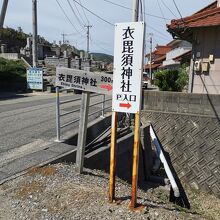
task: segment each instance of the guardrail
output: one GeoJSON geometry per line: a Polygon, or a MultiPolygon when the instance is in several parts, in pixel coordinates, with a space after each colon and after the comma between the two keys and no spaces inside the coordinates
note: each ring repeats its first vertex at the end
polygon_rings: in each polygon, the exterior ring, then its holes
{"type": "MultiPolygon", "coordinates": [[[[61,142],[61,129],[78,122],[80,119],[79,117],[67,123],[65,123],[61,125],[61,117],[65,116],[78,112],[80,112],[80,108],[75,109],[64,113],[61,113],[61,105],[64,105],[69,103],[73,103],[81,100],[81,97],[73,99],[62,101],[60,99],[60,92],[65,91],[75,91],[72,89],[61,89],[58,87],[56,87],[56,140],[57,142],[61,142]]],[[[106,95],[95,94],[90,97],[93,98],[98,96],[102,96],[102,101],[99,101],[89,105],[89,107],[91,107],[96,106],[101,104],[100,108],[102,109],[89,113],[88,117],[99,113],[100,111],[100,117],[104,117],[105,113],[106,110],[112,107],[110,106],[112,105],[108,106],[106,105],[109,100],[110,102],[111,98],[106,99],[106,95]]]]}

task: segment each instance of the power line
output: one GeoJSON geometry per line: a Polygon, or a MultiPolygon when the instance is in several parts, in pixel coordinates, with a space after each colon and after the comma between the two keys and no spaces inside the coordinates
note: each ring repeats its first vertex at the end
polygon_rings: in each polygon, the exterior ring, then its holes
{"type": "Polygon", "coordinates": [[[114,26],[114,24],[101,17],[87,8],[75,0],[72,1],[74,1],[83,8],[87,11],[94,15],[96,17],[108,24],[112,26],[114,26]]]}
{"type": "Polygon", "coordinates": [[[68,3],[71,9],[71,10],[75,16],[80,25],[83,30],[84,30],[84,25],[86,24],[82,24],[84,23],[80,20],[75,12],[75,11],[72,6],[69,0],[67,0],[68,3]]]}
{"type": "Polygon", "coordinates": [[[175,18],[177,17],[169,7],[165,4],[164,0],[161,0],[162,4],[166,7],[175,18]]]}
{"type": "MultiPolygon", "coordinates": [[[[91,35],[90,37],[91,42],[94,46],[95,44],[97,48],[98,47],[104,51],[109,54],[110,54],[112,53],[105,48],[101,46],[99,46],[101,45],[93,41],[93,38],[92,40],[91,35]]],[[[100,42],[101,42],[101,41],[100,40],[100,42]]]]}
{"type": "Polygon", "coordinates": [[[156,29],[148,24],[146,26],[153,30],[162,36],[164,37],[160,37],[167,40],[169,40],[166,35],[156,29]]]}
{"type": "Polygon", "coordinates": [[[75,26],[68,16],[63,8],[60,4],[58,0],[56,0],[57,3],[61,10],[65,16],[66,18],[75,30],[75,31],[81,35],[82,37],[83,35],[82,34],[75,26]]]}
{"type": "Polygon", "coordinates": [[[160,10],[162,16],[165,22],[165,26],[167,22],[164,16],[164,14],[162,10],[161,6],[159,2],[159,0],[157,0],[157,3],[160,10]]]}
{"type": "Polygon", "coordinates": [[[82,20],[82,22],[84,25],[88,22],[84,20],[83,17],[80,12],[74,0],[73,3],[77,12],[79,16],[82,20]]]}
{"type": "MultiPolygon", "coordinates": [[[[81,7],[84,15],[86,19],[88,24],[89,24],[89,20],[87,16],[83,7],[81,7]]],[[[82,6],[82,4],[81,0],[79,0],[79,2],[82,6]]],[[[74,3],[76,4],[75,1],[74,3]]]]}
{"type": "Polygon", "coordinates": [[[173,2],[182,20],[183,20],[181,13],[175,1],[176,0],[173,0],[173,2]]]}
{"type": "MultiPolygon", "coordinates": [[[[116,6],[129,10],[133,10],[131,8],[121,5],[117,3],[115,3],[111,1],[107,0],[102,0],[116,6]]],[[[159,16],[147,13],[144,12],[145,15],[157,18],[161,19],[165,19],[164,18],[159,16]]],[[[170,18],[166,18],[168,20],[172,20],[170,18]]]]}

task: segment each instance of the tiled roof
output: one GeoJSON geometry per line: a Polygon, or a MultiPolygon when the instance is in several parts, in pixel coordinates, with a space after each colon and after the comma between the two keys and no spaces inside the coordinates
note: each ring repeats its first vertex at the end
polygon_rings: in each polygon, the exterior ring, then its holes
{"type": "Polygon", "coordinates": [[[153,59],[154,64],[155,63],[159,63],[162,62],[166,59],[166,55],[167,54],[163,55],[155,59],[153,59]]]}
{"type": "Polygon", "coordinates": [[[214,2],[208,6],[196,13],[191,16],[186,17],[182,19],[172,20],[170,25],[167,25],[170,30],[185,28],[205,27],[214,26],[220,26],[220,7],[217,7],[217,1],[214,2]]]}
{"type": "MultiPolygon", "coordinates": [[[[157,45],[156,48],[152,54],[152,57],[154,55],[159,56],[164,55],[171,50],[171,47],[166,45],[165,46],[163,45],[157,45]]],[[[146,54],[145,57],[149,57],[150,55],[151,54],[146,54]]]]}
{"type": "MultiPolygon", "coordinates": [[[[157,68],[161,65],[163,65],[161,63],[159,64],[152,64],[151,67],[152,69],[156,69],[157,68]]],[[[148,65],[145,65],[145,70],[150,69],[150,64],[146,64],[148,65]]]]}
{"type": "Polygon", "coordinates": [[[178,61],[180,61],[185,58],[190,57],[191,59],[192,51],[191,49],[190,51],[188,51],[174,58],[173,59],[173,60],[178,61]]]}
{"type": "Polygon", "coordinates": [[[171,47],[169,46],[157,46],[155,52],[154,51],[155,55],[164,55],[171,50],[171,47]]]}

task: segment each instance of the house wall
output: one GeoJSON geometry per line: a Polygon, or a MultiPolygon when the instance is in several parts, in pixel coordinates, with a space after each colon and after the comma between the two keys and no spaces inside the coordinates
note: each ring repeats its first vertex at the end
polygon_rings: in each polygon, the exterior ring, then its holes
{"type": "Polygon", "coordinates": [[[192,48],[192,47],[191,43],[190,43],[186,41],[181,41],[177,40],[177,43],[174,44],[171,51],[169,51],[166,55],[166,59],[167,60],[163,61],[163,66],[167,66],[174,65],[170,67],[168,68],[171,69],[173,68],[176,69],[179,67],[180,62],[174,61],[173,59],[191,50],[192,48]]]}
{"type": "Polygon", "coordinates": [[[194,36],[193,36],[197,43],[194,46],[194,52],[196,59],[196,61],[207,62],[208,62],[209,67],[209,71],[205,72],[200,71],[196,72],[194,72],[194,80],[193,93],[216,94],[220,94],[220,42],[219,44],[220,36],[220,27],[210,27],[208,28],[204,28],[195,30],[194,32],[194,36]],[[209,55],[214,55],[214,61],[212,62],[209,61],[209,55]],[[200,57],[199,55],[198,53],[200,53],[200,57]]]}

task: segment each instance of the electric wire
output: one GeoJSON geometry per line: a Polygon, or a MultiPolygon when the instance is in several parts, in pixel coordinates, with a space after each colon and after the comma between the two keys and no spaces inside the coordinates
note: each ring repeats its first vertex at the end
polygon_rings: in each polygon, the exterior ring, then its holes
{"type": "MultiPolygon", "coordinates": [[[[81,6],[83,13],[86,19],[88,25],[90,23],[88,18],[83,7],[81,6]]],[[[81,0],[79,0],[79,2],[82,6],[82,4],[81,0]]],[[[75,1],[74,3],[76,4],[75,1]]]]}
{"type": "Polygon", "coordinates": [[[98,15],[87,8],[75,0],[72,1],[74,1],[83,8],[90,13],[104,22],[112,26],[114,26],[114,24],[110,22],[98,15]]]}
{"type": "Polygon", "coordinates": [[[85,21],[78,8],[74,0],[73,3],[78,14],[81,19],[82,19],[82,23],[85,24],[89,22],[85,21]]]}
{"type": "Polygon", "coordinates": [[[165,26],[167,22],[164,16],[164,14],[161,7],[159,0],[157,0],[157,3],[161,14],[164,19],[165,24],[165,26]]]}
{"type": "Polygon", "coordinates": [[[80,20],[75,11],[69,0],[67,0],[67,1],[69,5],[71,10],[79,23],[82,29],[84,30],[84,26],[85,24],[80,20]]]}
{"type": "Polygon", "coordinates": [[[172,15],[176,18],[177,18],[177,17],[173,11],[168,7],[164,1],[165,0],[161,0],[161,1],[165,8],[167,8],[172,15]]]}
{"type": "Polygon", "coordinates": [[[169,40],[171,39],[168,39],[168,37],[166,35],[159,31],[155,28],[151,26],[148,24],[146,26],[151,29],[155,31],[156,32],[161,35],[160,37],[164,39],[169,40]],[[164,37],[162,37],[162,36],[163,36],[164,37]]]}
{"type": "MultiPolygon", "coordinates": [[[[131,11],[133,9],[128,7],[127,7],[117,3],[115,3],[111,1],[107,0],[102,0],[113,5],[126,9],[131,11]]],[[[161,19],[165,19],[163,17],[151,14],[144,12],[145,15],[156,18],[161,19]]],[[[168,20],[172,20],[170,18],[166,18],[168,20]]]]}
{"type": "Polygon", "coordinates": [[[108,54],[110,54],[112,53],[105,48],[101,46],[99,46],[101,45],[93,41],[93,40],[90,35],[90,40],[93,45],[95,45],[104,51],[108,54]]]}
{"type": "Polygon", "coordinates": [[[59,7],[65,16],[66,18],[77,33],[78,33],[82,36],[83,36],[81,32],[78,30],[70,19],[61,5],[58,0],[56,0],[57,3],[59,7]]]}
{"type": "Polygon", "coordinates": [[[180,11],[175,1],[176,0],[173,0],[173,2],[175,6],[175,7],[177,10],[180,16],[183,23],[185,23],[182,16],[180,11]]]}

